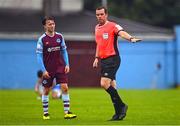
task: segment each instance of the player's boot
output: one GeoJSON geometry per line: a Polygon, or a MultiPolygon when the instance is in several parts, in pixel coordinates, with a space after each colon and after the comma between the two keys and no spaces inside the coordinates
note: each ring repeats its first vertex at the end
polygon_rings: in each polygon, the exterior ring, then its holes
{"type": "Polygon", "coordinates": [[[44,114],[43,117],[44,120],[49,120],[50,119],[50,115],[47,113],[48,114],[44,114]]]}
{"type": "Polygon", "coordinates": [[[76,115],[71,112],[67,112],[69,113],[65,114],[64,119],[72,119],[78,117],[76,115]]]}

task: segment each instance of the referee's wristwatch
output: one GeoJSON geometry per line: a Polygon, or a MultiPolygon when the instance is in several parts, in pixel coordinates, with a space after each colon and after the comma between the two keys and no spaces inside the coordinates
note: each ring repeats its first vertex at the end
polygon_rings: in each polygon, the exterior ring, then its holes
{"type": "Polygon", "coordinates": [[[129,41],[133,42],[132,41],[133,38],[135,38],[131,36],[129,39],[129,41]]]}
{"type": "Polygon", "coordinates": [[[96,55],[95,59],[99,59],[98,55],[97,57],[96,55]]]}

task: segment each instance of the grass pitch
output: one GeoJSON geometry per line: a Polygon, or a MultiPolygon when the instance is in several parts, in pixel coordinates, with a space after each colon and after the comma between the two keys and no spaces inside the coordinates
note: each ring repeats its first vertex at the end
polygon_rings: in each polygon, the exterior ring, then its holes
{"type": "Polygon", "coordinates": [[[129,107],[128,112],[126,118],[122,121],[106,121],[111,118],[114,113],[113,107],[109,96],[104,90],[99,88],[95,89],[91,88],[70,88],[71,106],[71,111],[76,114],[77,114],[78,118],[71,120],[65,120],[64,118],[62,100],[54,100],[50,98],[49,107],[49,112],[51,116],[51,120],[42,120],[42,109],[41,100],[36,100],[36,95],[33,90],[0,90],[0,125],[12,125],[10,124],[19,125],[174,125],[180,125],[180,90],[170,89],[172,90],[119,90],[119,93],[124,101],[129,107]]]}

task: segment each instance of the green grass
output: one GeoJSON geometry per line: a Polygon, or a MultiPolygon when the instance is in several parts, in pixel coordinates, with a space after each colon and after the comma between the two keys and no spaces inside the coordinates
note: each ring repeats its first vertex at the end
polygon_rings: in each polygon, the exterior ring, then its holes
{"type": "Polygon", "coordinates": [[[71,111],[77,114],[78,118],[71,120],[64,120],[63,115],[63,106],[61,100],[56,100],[50,99],[49,108],[49,112],[51,115],[51,120],[42,120],[42,108],[41,101],[36,99],[36,95],[33,90],[0,90],[0,125],[12,125],[10,124],[19,125],[155,125],[165,125],[180,124],[180,90],[133,90],[120,90],[119,92],[123,100],[127,103],[129,107],[128,112],[126,118],[122,121],[118,121],[113,122],[111,121],[106,121],[111,118],[114,113],[110,98],[106,92],[102,89],[76,88],[70,88],[71,104],[71,111]]]}

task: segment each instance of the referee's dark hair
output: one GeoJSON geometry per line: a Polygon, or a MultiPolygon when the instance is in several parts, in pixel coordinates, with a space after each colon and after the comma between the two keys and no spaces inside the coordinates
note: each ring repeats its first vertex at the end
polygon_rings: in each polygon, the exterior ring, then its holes
{"type": "Polygon", "coordinates": [[[42,20],[42,24],[45,25],[47,20],[51,20],[55,21],[55,18],[52,16],[45,16],[42,20]]]}
{"type": "Polygon", "coordinates": [[[103,6],[100,6],[95,9],[98,10],[104,9],[105,14],[109,13],[108,12],[107,8],[103,6]]]}
{"type": "Polygon", "coordinates": [[[43,76],[43,71],[42,70],[38,70],[37,73],[37,77],[40,78],[43,76]]]}

